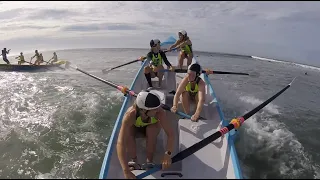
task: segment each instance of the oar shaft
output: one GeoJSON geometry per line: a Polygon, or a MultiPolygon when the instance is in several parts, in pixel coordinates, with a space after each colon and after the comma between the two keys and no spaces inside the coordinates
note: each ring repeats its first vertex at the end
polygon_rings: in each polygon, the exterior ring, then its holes
{"type": "MultiPolygon", "coordinates": [[[[211,70],[207,71],[203,70],[202,73],[213,74],[227,74],[242,75],[249,75],[248,73],[234,72],[217,71],[209,71],[211,70]]],[[[187,73],[187,70],[185,69],[175,69],[174,72],[179,73],[187,73]]],[[[163,72],[173,72],[169,70],[167,70],[169,69],[160,70],[163,72]]]]}
{"type": "Polygon", "coordinates": [[[71,67],[78,71],[79,71],[99,81],[107,84],[123,92],[124,93],[123,91],[125,90],[125,93],[127,93],[131,95],[136,97],[137,96],[134,92],[129,90],[122,86],[117,85],[111,82],[98,77],[89,73],[88,73],[85,71],[77,67],[75,67],[68,65],[71,67]]]}
{"type": "Polygon", "coordinates": [[[76,71],[77,70],[93,78],[97,80],[105,83],[115,88],[117,88],[119,87],[115,84],[107,81],[91,74],[86,72],[87,71],[84,71],[76,67],[76,71]]]}
{"type": "MultiPolygon", "coordinates": [[[[227,74],[242,75],[250,75],[247,73],[243,73],[235,72],[231,72],[217,71],[210,71],[209,74],[227,74]]],[[[203,70],[202,72],[205,73],[207,72],[203,70]]]]}
{"type": "Polygon", "coordinates": [[[109,70],[112,70],[126,65],[140,61],[141,60],[135,60],[131,61],[127,63],[114,67],[109,70]]]}

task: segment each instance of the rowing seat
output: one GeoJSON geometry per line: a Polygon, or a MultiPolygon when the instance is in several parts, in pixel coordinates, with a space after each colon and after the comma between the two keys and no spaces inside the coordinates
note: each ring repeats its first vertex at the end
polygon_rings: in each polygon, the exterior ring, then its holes
{"type": "MultiPolygon", "coordinates": [[[[216,179],[221,178],[226,178],[227,169],[232,167],[224,167],[224,163],[227,152],[227,144],[225,140],[218,138],[218,139],[204,147],[198,151],[186,158],[182,160],[182,173],[185,177],[192,178],[200,178],[198,177],[207,178],[212,178],[216,179]],[[195,168],[200,170],[195,172],[195,168]]],[[[219,130],[221,126],[221,122],[219,119],[211,120],[200,120],[197,122],[193,122],[189,119],[179,119],[179,146],[180,152],[204,139],[219,130]]]]}

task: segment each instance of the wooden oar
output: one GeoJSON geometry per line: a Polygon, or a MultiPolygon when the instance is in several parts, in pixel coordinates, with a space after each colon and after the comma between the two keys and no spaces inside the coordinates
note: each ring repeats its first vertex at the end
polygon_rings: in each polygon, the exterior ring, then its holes
{"type": "MultiPolygon", "coordinates": [[[[271,102],[286,90],[289,88],[295,79],[296,78],[294,78],[291,83],[288,84],[288,85],[273,96],[252,110],[244,115],[240,117],[231,120],[231,121],[228,126],[224,127],[218,131],[206,138],[191,146],[175,155],[172,159],[172,163],[175,163],[183,160],[201,149],[206,146],[233,129],[238,129],[244,122],[245,121],[271,102]]],[[[147,176],[160,170],[161,170],[162,166],[163,165],[159,164],[157,165],[151,169],[137,176],[137,179],[141,179],[147,176]]]]}
{"type": "MultiPolygon", "coordinates": [[[[70,62],[68,60],[65,67],[68,68],[72,68],[95,79],[117,89],[122,92],[125,96],[129,94],[135,97],[137,97],[137,95],[134,91],[130,90],[127,87],[118,85],[110,81],[105,80],[89,73],[77,67],[72,66],[70,62]]],[[[186,118],[189,119],[191,119],[191,116],[179,111],[177,111],[176,114],[186,118]]],[[[162,104],[162,108],[166,110],[171,112],[171,107],[165,104],[162,104]]],[[[200,117],[199,117],[200,119],[202,118],[200,117]]],[[[205,119],[204,117],[203,119],[205,119]]]]}
{"type": "MultiPolygon", "coordinates": [[[[249,73],[235,72],[220,71],[206,70],[202,70],[202,73],[206,73],[207,75],[212,74],[227,74],[242,75],[247,75],[253,77],[259,77],[259,73],[255,72],[248,74],[249,73]]],[[[187,73],[188,70],[186,69],[175,69],[174,72],[179,73],[187,73]]],[[[165,69],[159,71],[166,72],[172,72],[172,71],[165,69]]]]}

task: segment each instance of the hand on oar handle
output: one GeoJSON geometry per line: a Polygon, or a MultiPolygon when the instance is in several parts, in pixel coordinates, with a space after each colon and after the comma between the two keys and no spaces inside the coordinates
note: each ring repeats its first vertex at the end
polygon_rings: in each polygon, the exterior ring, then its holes
{"type": "Polygon", "coordinates": [[[168,69],[172,72],[176,71],[174,70],[176,69],[172,66],[168,69]]]}
{"type": "Polygon", "coordinates": [[[173,105],[171,109],[170,108],[171,112],[176,113],[177,111],[177,106],[173,105]]]}
{"type": "Polygon", "coordinates": [[[143,61],[147,58],[144,56],[142,56],[138,58],[138,60],[143,61]]]}

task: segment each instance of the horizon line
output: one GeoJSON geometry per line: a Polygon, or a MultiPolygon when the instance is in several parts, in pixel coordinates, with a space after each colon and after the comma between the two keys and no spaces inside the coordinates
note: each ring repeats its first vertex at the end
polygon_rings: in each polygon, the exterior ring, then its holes
{"type": "MultiPolygon", "coordinates": [[[[225,55],[239,57],[243,57],[248,58],[255,59],[253,56],[266,59],[279,61],[287,63],[294,63],[298,65],[304,65],[317,68],[320,68],[320,65],[304,64],[303,64],[299,62],[287,60],[279,59],[270,57],[255,55],[238,54],[232,53],[220,52],[208,51],[194,50],[194,52],[203,53],[216,54],[221,55],[225,55]]],[[[126,49],[145,50],[151,50],[147,48],[134,48],[126,47],[128,48],[110,47],[84,47],[82,48],[76,48],[58,49],[48,49],[41,52],[45,52],[56,51],[56,52],[61,51],[80,50],[85,49],[126,49]]],[[[8,55],[8,57],[11,56],[15,56],[13,55],[8,55]]],[[[27,51],[27,55],[29,52],[30,51],[27,51]]]]}

